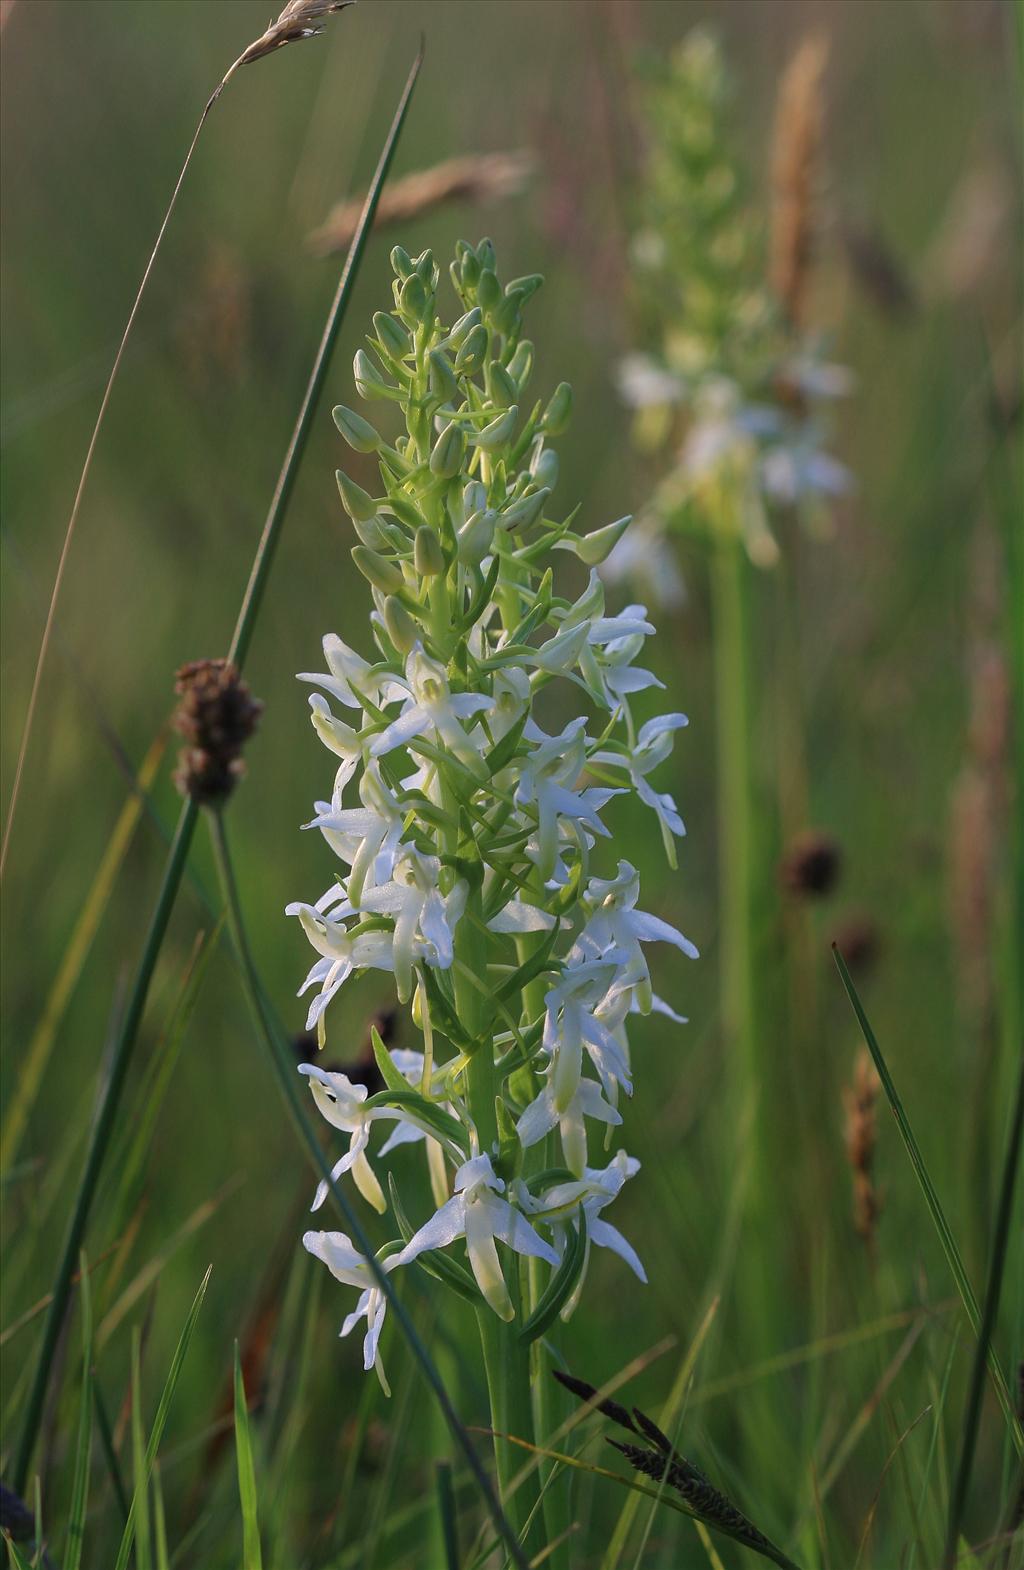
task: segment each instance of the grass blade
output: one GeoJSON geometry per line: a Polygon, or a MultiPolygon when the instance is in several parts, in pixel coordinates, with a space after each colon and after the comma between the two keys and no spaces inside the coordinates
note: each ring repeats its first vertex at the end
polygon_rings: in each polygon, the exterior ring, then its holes
{"type": "Polygon", "coordinates": [[[438,1498],[438,1506],[441,1519],[443,1540],[445,1551],[446,1570],[459,1570],[459,1559],[456,1504],[452,1481],[451,1464],[446,1461],[438,1461],[435,1467],[438,1498]]]}
{"type": "Polygon", "coordinates": [[[80,1265],[82,1318],[83,1371],[80,1415],[64,1562],[65,1570],[78,1570],[82,1554],[84,1526],[87,1505],[92,1447],[92,1365],[93,1335],[91,1297],[87,1260],[83,1252],[80,1265]]]}
{"type": "Polygon", "coordinates": [[[15,1158],[69,1001],[84,966],[94,938],[108,904],[118,874],[130,846],[144,806],[145,795],[153,782],[166,745],[166,738],[160,735],[150,748],[138,773],[138,787],[123,805],[90,888],[63,953],[59,969],[49,993],[42,1016],[30,1040],[16,1086],[8,1106],[0,1135],[0,1171],[8,1172],[15,1158]]]}
{"type": "MultiPolygon", "coordinates": [[[[940,1203],[905,1111],[874,1033],[868,1021],[846,964],[835,945],[833,953],[838,970],[876,1068],[927,1205],[971,1327],[979,1341],[982,1331],[982,1317],[959,1250],[940,1203]]],[[[991,1379],[1008,1425],[1018,1456],[1024,1457],[1024,1433],[1014,1407],[999,1360],[989,1339],[984,1351],[991,1379]]]]}
{"type": "MultiPolygon", "coordinates": [[[[116,1113],[155,968],[187,860],[198,816],[196,803],[190,798],[182,807],[124,1019],[112,1056],[112,1064],[57,1268],[52,1297],[44,1325],[12,1470],[14,1491],[22,1492],[30,1467],[77,1256],[83,1242],[95,1192],[115,1122],[116,1113]]],[[[422,46],[408,76],[364,206],[363,219],[345,264],[328,316],[308,385],[254,559],[231,645],[231,658],[240,666],[247,652],[278,539],[337,336],[349,302],[380,195],[404,122],[423,58],[422,46]]]]}
{"type": "Polygon", "coordinates": [[[249,1428],[248,1408],[239,1352],[239,1344],[236,1338],[234,1345],[234,1418],[239,1492],[243,1526],[243,1570],[263,1570],[257,1507],[257,1491],[249,1428]]]}
{"type": "Polygon", "coordinates": [[[136,1570],[151,1570],[151,1535],[149,1501],[149,1468],[146,1463],[146,1451],[143,1427],[141,1393],[141,1334],[137,1326],[132,1335],[131,1366],[131,1436],[134,1488],[133,1505],[128,1524],[134,1527],[136,1570]]]}
{"type": "Polygon", "coordinates": [[[986,1363],[995,1326],[1007,1251],[1024,1127],[1024,1054],[1022,1054],[1015,1102],[1003,1171],[981,1324],[975,1350],[958,1467],[952,1492],[943,1570],[950,1570],[955,1563],[957,1547],[970,1478],[980,1417],[986,1363]]]}
{"type": "MultiPolygon", "coordinates": [[[[148,1519],[148,1492],[149,1480],[183,1364],[186,1357],[212,1271],[212,1264],[207,1270],[192,1304],[176,1348],[158,1406],[152,1429],[142,1457],[141,1472],[136,1470],[135,1491],[114,1569],[126,1570],[136,1531],[136,1525],[148,1519]]],[[[134,1436],[134,1404],[138,1399],[138,1383],[133,1369],[133,1440],[134,1436]]]]}

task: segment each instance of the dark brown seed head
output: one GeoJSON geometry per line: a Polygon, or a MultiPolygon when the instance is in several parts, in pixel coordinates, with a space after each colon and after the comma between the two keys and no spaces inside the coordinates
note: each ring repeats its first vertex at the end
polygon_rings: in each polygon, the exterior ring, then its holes
{"type": "Polygon", "coordinates": [[[841,853],[839,845],[833,836],[819,830],[806,830],[795,837],[779,863],[779,876],[783,886],[795,894],[810,898],[827,896],[836,885],[841,867],[841,853]]]}
{"type": "Polygon", "coordinates": [[[243,748],[257,727],[263,705],[253,697],[234,664],[224,659],[208,659],[185,664],[177,673],[175,689],[181,699],[173,723],[187,744],[180,752],[175,781],[180,791],[203,805],[218,806],[228,798],[244,771],[243,748]]]}

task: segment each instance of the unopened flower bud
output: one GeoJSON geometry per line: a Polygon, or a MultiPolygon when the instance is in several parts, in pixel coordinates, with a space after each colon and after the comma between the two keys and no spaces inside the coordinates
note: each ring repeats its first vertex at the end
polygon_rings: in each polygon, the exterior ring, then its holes
{"type": "Polygon", "coordinates": [[[520,397],[529,380],[534,366],[534,345],[528,340],[521,340],[518,344],[507,367],[509,374],[517,385],[520,397]]]}
{"type": "Polygon", "coordinates": [[[631,521],[631,516],[627,516],[589,533],[578,541],[575,548],[578,558],[588,566],[597,566],[605,561],[625,532],[631,521]]]}
{"type": "Polygon", "coordinates": [[[542,488],[519,499],[501,513],[499,521],[502,527],[511,532],[526,532],[541,516],[547,499],[550,493],[547,488],[542,488]]]}
{"type": "Polygon", "coordinates": [[[413,262],[403,247],[396,245],[390,253],[390,259],[393,270],[400,279],[404,280],[409,277],[413,270],[413,262]]]}
{"type": "Polygon", "coordinates": [[[396,650],[403,655],[407,655],[422,639],[423,631],[414,618],[398,598],[389,595],[384,601],[382,611],[383,622],[388,635],[396,650]]]}
{"type": "Polygon", "coordinates": [[[480,480],[471,480],[466,485],[463,491],[463,501],[465,516],[470,516],[474,513],[488,507],[488,495],[487,488],[480,480]]]}
{"type": "Polygon", "coordinates": [[[437,271],[432,250],[428,248],[422,252],[420,256],[414,259],[413,264],[415,271],[429,288],[436,282],[437,271]]]}
{"type": "Polygon", "coordinates": [[[500,407],[505,408],[518,403],[519,391],[517,384],[503,365],[498,361],[491,361],[487,368],[486,378],[489,395],[492,401],[500,407]]]}
{"type": "Polygon", "coordinates": [[[441,478],[451,478],[458,473],[461,467],[466,445],[466,439],[461,427],[454,423],[449,423],[442,431],[435,442],[429,461],[430,470],[441,478]]]}
{"type": "Polygon", "coordinates": [[[360,415],[343,406],[336,406],[333,411],[333,417],[340,432],[350,447],[356,451],[367,453],[376,451],[381,446],[381,437],[374,427],[360,415]]]}
{"type": "Polygon", "coordinates": [[[392,562],[375,551],[363,545],[352,547],[351,554],[354,563],[362,575],[374,586],[386,594],[392,595],[400,591],[404,586],[404,580],[400,571],[392,562]]]}
{"type": "Polygon", "coordinates": [[[431,392],[443,401],[448,403],[456,401],[459,397],[459,386],[450,361],[442,350],[436,349],[429,354],[429,379],[431,392]]]}
{"type": "Polygon", "coordinates": [[[494,272],[496,268],[496,252],[492,241],[488,238],[483,238],[476,247],[476,255],[482,269],[487,268],[494,272]]]}
{"type": "Polygon", "coordinates": [[[462,346],[474,328],[480,325],[482,318],[479,307],[473,307],[455,322],[448,335],[446,343],[457,350],[462,346]]]}
{"type": "Polygon", "coordinates": [[[462,288],[467,290],[475,288],[479,280],[481,270],[479,261],[475,253],[472,249],[467,248],[459,264],[459,277],[462,288]]]}
{"type": "Polygon", "coordinates": [[[361,543],[374,550],[378,551],[390,548],[393,542],[389,539],[378,519],[374,517],[366,520],[358,519],[353,519],[353,527],[361,543]]]}
{"type": "Polygon", "coordinates": [[[518,417],[518,407],[513,405],[473,435],[475,446],[486,452],[492,452],[506,445],[513,435],[518,417]]]}
{"type": "Polygon", "coordinates": [[[373,317],[373,323],[378,339],[385,350],[397,360],[402,359],[411,352],[411,342],[408,332],[393,316],[384,312],[376,312],[373,317]]]}
{"type": "Polygon", "coordinates": [[[542,418],[542,427],[546,434],[556,436],[562,433],[567,427],[570,419],[572,406],[572,388],[568,383],[562,382],[556,387],[542,418]]]}
{"type": "Polygon", "coordinates": [[[536,484],[553,490],[558,480],[560,465],[558,455],[554,450],[538,446],[531,461],[530,470],[531,476],[536,484]]]}
{"type": "Polygon", "coordinates": [[[335,473],[344,509],[354,522],[365,522],[376,517],[378,510],[378,503],[340,469],[335,473]]]}
{"type": "Polygon", "coordinates": [[[429,525],[424,524],[417,531],[414,542],[414,564],[417,572],[424,577],[436,576],[445,570],[445,559],[443,549],[436,533],[429,525]]]}
{"type": "Polygon", "coordinates": [[[460,561],[469,566],[478,566],[489,552],[492,544],[497,520],[497,515],[494,510],[486,508],[471,515],[458,533],[458,553],[460,561]]]}
{"type": "Polygon", "coordinates": [[[544,281],[543,275],[534,273],[517,278],[510,281],[505,288],[505,297],[514,297],[520,307],[526,304],[542,285],[544,281]]]}
{"type": "Polygon", "coordinates": [[[415,505],[407,496],[398,491],[387,498],[386,508],[408,528],[415,530],[419,528],[424,521],[423,517],[415,505]]]}
{"type": "Polygon", "coordinates": [[[418,324],[424,321],[432,305],[430,294],[421,277],[413,271],[406,279],[398,293],[397,303],[400,313],[411,323],[418,324]]]}
{"type": "Polygon", "coordinates": [[[378,367],[374,364],[365,350],[360,349],[356,352],[353,362],[353,369],[355,384],[360,396],[368,401],[378,400],[386,398],[392,393],[393,389],[386,381],[378,367]]]}
{"type": "Polygon", "coordinates": [[[493,312],[503,300],[503,292],[495,274],[491,269],[486,268],[481,271],[477,286],[477,298],[481,309],[487,312],[493,312]]]}
{"type": "Polygon", "coordinates": [[[456,372],[466,375],[474,374],[483,365],[489,346],[489,335],[487,329],[481,323],[473,327],[457,351],[455,363],[456,372]]]}

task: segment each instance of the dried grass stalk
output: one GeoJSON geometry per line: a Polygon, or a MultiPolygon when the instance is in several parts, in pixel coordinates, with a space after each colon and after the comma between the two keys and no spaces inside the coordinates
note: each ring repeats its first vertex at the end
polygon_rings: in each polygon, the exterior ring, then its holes
{"type": "MultiPolygon", "coordinates": [[[[408,222],[448,202],[465,202],[482,205],[518,194],[525,186],[533,167],[531,155],[520,151],[453,158],[427,169],[415,172],[394,183],[383,192],[377,209],[376,222],[377,227],[408,222]]],[[[334,207],[322,226],[309,235],[308,244],[316,254],[327,255],[347,249],[355,232],[364,201],[361,196],[334,207]]]]}
{"type": "Polygon", "coordinates": [[[804,317],[813,250],[824,109],[822,80],[829,49],[823,37],[808,37],[800,44],[780,82],[776,114],[772,160],[773,203],[772,207],[770,285],[791,326],[800,326],[804,317]]]}
{"type": "Polygon", "coordinates": [[[883,1206],[882,1196],[874,1181],[874,1160],[878,1137],[877,1106],[881,1083],[868,1050],[863,1045],[858,1051],[851,1085],[844,1088],[843,1097],[846,1117],[845,1140],[847,1156],[853,1179],[853,1216],[855,1229],[873,1256],[875,1247],[877,1227],[883,1206]]]}
{"type": "Polygon", "coordinates": [[[287,45],[322,33],[324,20],[332,13],[340,11],[349,5],[354,4],[356,0],[289,0],[276,20],[256,39],[252,42],[233,64],[223,79],[222,87],[239,67],[250,64],[287,45]]]}

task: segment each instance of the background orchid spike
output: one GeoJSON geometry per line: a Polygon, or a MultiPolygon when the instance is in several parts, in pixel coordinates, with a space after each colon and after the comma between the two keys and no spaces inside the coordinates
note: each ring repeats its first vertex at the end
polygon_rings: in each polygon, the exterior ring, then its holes
{"type": "MultiPolygon", "coordinates": [[[[426,1156],[422,1189],[405,1203],[392,1185],[392,1206],[402,1237],[386,1255],[389,1270],[416,1262],[529,1339],[577,1303],[592,1244],[614,1251],[642,1282],[644,1268],[624,1236],[602,1216],[640,1164],[620,1151],[594,1166],[588,1146],[624,1121],[621,1104],[634,1090],[626,1018],[655,1009],[679,1019],[652,991],[646,944],[668,942],[694,958],[696,949],[677,929],[638,908],[639,874],[606,849],[619,797],[632,795],[652,811],[672,857],[683,825],[674,801],[647,779],[669,755],[685,716],[649,714],[656,678],[636,663],[654,629],[642,604],[611,612],[595,565],[627,529],[625,518],[586,529],[553,502],[558,464],[549,442],[569,422],[571,389],[532,394],[533,346],[523,335],[524,309],[542,281],[534,274],[501,283],[491,241],[458,245],[450,273],[458,303],[452,319],[439,316],[439,270],[429,250],[416,258],[395,247],[392,312],[379,312],[354,365],[356,386],[380,420],[339,407],[334,418],[348,446],[377,460],[375,495],[342,473],[338,485],[359,541],[351,551],[375,601],[363,654],[327,634],[324,672],[307,672],[314,731],[333,756],[334,788],[313,819],[333,860],[327,893],[289,906],[319,956],[301,989],[317,988],[306,1024],[324,1045],[329,1007],[340,988],[368,969],[388,969],[424,1038],[423,1054],[374,1049],[385,1088],[373,1097],[341,1075],[302,1065],[319,1111],[348,1140],[334,1169],[380,1212],[388,1207],[376,1164],[397,1145],[419,1141],[426,1156]],[[567,552],[580,560],[575,593],[555,578],[567,552]],[[527,1291],[508,1255],[531,1258],[527,1291]],[[543,729],[532,710],[543,692],[547,726],[543,729]]],[[[338,1251],[329,1234],[306,1234],[306,1247],[334,1268],[338,1251]]],[[[346,1243],[343,1280],[365,1289],[368,1277],[346,1243]]],[[[356,1313],[380,1313],[364,1292],[356,1313]]]]}
{"type": "Polygon", "coordinates": [[[851,390],[852,379],[845,368],[828,363],[825,341],[806,324],[820,158],[822,49],[819,42],[802,45],[784,84],[776,137],[772,267],[769,263],[768,218],[758,212],[732,142],[730,79],[715,35],[699,27],[678,45],[647,91],[649,137],[642,226],[634,238],[633,258],[640,305],[639,346],[620,365],[621,397],[635,411],[634,436],[640,449],[665,455],[665,473],[644,511],[644,551],[628,536],[609,559],[605,577],[664,583],[664,600],[678,599],[678,582],[665,572],[665,530],[681,530],[713,542],[740,540],[756,567],[773,567],[779,559],[779,517],[792,513],[812,533],[830,527],[829,508],[851,487],[847,470],[826,451],[830,409],[851,390]]]}

